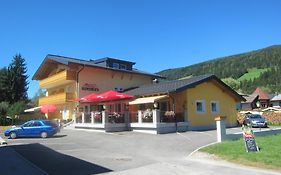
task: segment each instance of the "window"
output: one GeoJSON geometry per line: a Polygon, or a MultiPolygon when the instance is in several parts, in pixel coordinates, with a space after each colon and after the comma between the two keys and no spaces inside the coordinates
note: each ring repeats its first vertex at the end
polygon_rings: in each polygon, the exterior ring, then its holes
{"type": "Polygon", "coordinates": [[[32,127],[33,123],[33,121],[29,121],[31,122],[27,122],[22,125],[24,127],[32,127]]]}
{"type": "Polygon", "coordinates": [[[127,69],[127,66],[123,64],[120,64],[120,69],[125,70],[127,69]]]}
{"type": "Polygon", "coordinates": [[[117,104],[115,104],[115,111],[113,112],[121,112],[121,104],[119,103],[117,104]]]}
{"type": "Polygon", "coordinates": [[[215,101],[212,101],[211,104],[211,112],[216,113],[220,112],[219,111],[219,103],[215,101]]]}
{"type": "Polygon", "coordinates": [[[169,102],[167,101],[163,102],[160,102],[159,107],[160,111],[169,111],[170,110],[169,107],[169,102]]]}
{"type": "Polygon", "coordinates": [[[118,69],[119,69],[119,63],[113,63],[112,66],[113,68],[118,69]]]}
{"type": "Polygon", "coordinates": [[[36,120],[33,124],[33,126],[37,127],[38,126],[42,126],[41,122],[37,121],[36,120]]]}
{"type": "Polygon", "coordinates": [[[200,113],[206,112],[205,111],[205,102],[202,100],[197,100],[196,103],[196,111],[200,113]]]}

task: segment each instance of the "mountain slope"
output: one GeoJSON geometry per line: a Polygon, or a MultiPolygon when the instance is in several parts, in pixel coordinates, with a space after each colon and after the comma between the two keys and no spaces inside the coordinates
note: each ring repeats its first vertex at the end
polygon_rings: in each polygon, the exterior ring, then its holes
{"type": "Polygon", "coordinates": [[[214,74],[223,79],[226,78],[232,78],[240,83],[234,87],[236,90],[240,90],[246,93],[251,93],[256,86],[262,86],[267,91],[271,93],[277,91],[281,92],[281,71],[279,67],[281,66],[281,45],[275,45],[266,48],[241,54],[215,59],[186,67],[171,69],[164,70],[157,73],[167,77],[168,81],[169,80],[179,79],[185,77],[206,74],[214,74]],[[260,72],[253,73],[253,78],[239,78],[248,73],[249,70],[256,70],[260,72]]]}

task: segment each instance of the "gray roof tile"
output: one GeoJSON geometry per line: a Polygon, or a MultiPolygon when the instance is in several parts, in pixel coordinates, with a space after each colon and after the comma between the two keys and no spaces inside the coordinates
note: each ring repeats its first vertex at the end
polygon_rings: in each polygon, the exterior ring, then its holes
{"type": "Polygon", "coordinates": [[[206,81],[213,79],[217,81],[219,83],[226,88],[241,100],[243,101],[246,100],[235,91],[224,83],[214,75],[200,75],[202,76],[198,76],[192,77],[187,79],[170,81],[166,82],[162,82],[154,84],[149,85],[145,85],[132,90],[127,91],[126,93],[132,95],[137,96],[141,96],[157,94],[168,93],[175,92],[179,92],[195,86],[206,81]]]}

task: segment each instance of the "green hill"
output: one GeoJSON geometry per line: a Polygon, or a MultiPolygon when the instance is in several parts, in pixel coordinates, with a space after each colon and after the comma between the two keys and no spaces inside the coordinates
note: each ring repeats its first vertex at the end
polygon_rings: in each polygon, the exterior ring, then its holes
{"type": "Polygon", "coordinates": [[[217,75],[220,79],[227,79],[226,83],[227,83],[235,89],[241,91],[245,93],[252,93],[257,86],[262,87],[269,93],[277,92],[281,92],[281,45],[275,45],[266,48],[240,54],[219,58],[193,65],[179,68],[171,69],[164,70],[157,73],[167,77],[168,80],[180,79],[186,77],[199,75],[206,74],[213,74],[217,75]]]}

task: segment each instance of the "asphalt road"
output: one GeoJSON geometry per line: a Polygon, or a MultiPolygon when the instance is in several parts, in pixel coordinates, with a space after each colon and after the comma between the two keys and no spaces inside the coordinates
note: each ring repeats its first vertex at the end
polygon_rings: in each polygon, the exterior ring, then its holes
{"type": "MultiPolygon", "coordinates": [[[[64,129],[59,134],[54,137],[45,139],[37,138],[22,138],[13,140],[7,139],[8,147],[16,151],[21,156],[29,162],[37,167],[45,174],[66,174],[70,175],[75,174],[84,175],[104,173],[129,174],[206,174],[212,173],[221,174],[243,174],[271,174],[268,172],[264,173],[253,169],[242,169],[238,166],[221,166],[206,162],[199,161],[188,158],[189,154],[199,147],[216,141],[216,131],[196,132],[175,133],[171,134],[157,135],[146,134],[131,132],[105,133],[100,133],[87,130],[74,130],[64,129]]],[[[229,132],[237,131],[234,129],[229,132]]]]}

